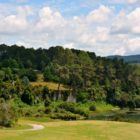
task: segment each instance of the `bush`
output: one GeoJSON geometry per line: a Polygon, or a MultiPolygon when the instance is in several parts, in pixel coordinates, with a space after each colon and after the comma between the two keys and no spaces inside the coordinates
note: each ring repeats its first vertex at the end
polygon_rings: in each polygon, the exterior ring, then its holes
{"type": "Polygon", "coordinates": [[[80,115],[75,114],[67,112],[68,113],[55,113],[50,116],[52,119],[56,119],[69,120],[75,120],[80,119],[80,115]]]}
{"type": "Polygon", "coordinates": [[[96,111],[96,106],[95,105],[91,105],[89,108],[90,111],[96,111]]]}
{"type": "Polygon", "coordinates": [[[78,109],[75,109],[74,113],[77,114],[78,114],[87,118],[89,117],[89,111],[87,111],[81,108],[76,108],[78,109]]]}
{"type": "Polygon", "coordinates": [[[114,115],[116,116],[112,116],[114,117],[110,120],[115,121],[124,121],[125,120],[123,116],[124,115],[118,114],[114,115]]]}
{"type": "Polygon", "coordinates": [[[134,110],[136,107],[136,105],[134,101],[132,100],[130,101],[128,101],[128,106],[130,110],[134,110]]]}
{"type": "Polygon", "coordinates": [[[34,97],[32,93],[30,91],[26,90],[25,90],[21,97],[21,100],[25,103],[29,105],[33,105],[34,103],[34,97]]]}
{"type": "Polygon", "coordinates": [[[44,103],[45,107],[48,107],[51,103],[52,102],[48,99],[46,99],[44,103]]]}
{"type": "Polygon", "coordinates": [[[3,100],[0,100],[0,124],[1,126],[10,127],[16,123],[17,119],[17,114],[15,108],[14,108],[8,104],[3,100]]]}
{"type": "Polygon", "coordinates": [[[45,110],[46,115],[47,114],[51,113],[52,109],[49,107],[48,106],[45,110]]]}
{"type": "Polygon", "coordinates": [[[66,102],[62,103],[57,107],[61,109],[72,113],[81,115],[87,118],[89,116],[89,112],[88,111],[83,109],[84,108],[79,107],[78,104],[74,103],[66,102]]]}
{"type": "Polygon", "coordinates": [[[76,104],[74,103],[68,102],[64,102],[62,103],[58,106],[58,107],[62,109],[66,109],[64,110],[74,113],[75,112],[76,104]]]}
{"type": "Polygon", "coordinates": [[[140,95],[137,95],[134,100],[136,105],[136,108],[140,108],[140,95]]]}
{"type": "Polygon", "coordinates": [[[88,93],[84,92],[81,92],[77,94],[77,102],[87,103],[86,102],[88,101],[88,97],[89,97],[88,93]]]}

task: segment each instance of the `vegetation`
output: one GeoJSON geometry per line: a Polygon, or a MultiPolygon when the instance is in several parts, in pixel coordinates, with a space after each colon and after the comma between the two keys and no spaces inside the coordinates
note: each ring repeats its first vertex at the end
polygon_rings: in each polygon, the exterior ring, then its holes
{"type": "MultiPolygon", "coordinates": [[[[140,107],[140,70],[138,65],[131,65],[126,63],[122,60],[116,59],[112,59],[101,57],[97,57],[95,53],[72,49],[65,49],[61,46],[53,47],[46,49],[39,49],[35,50],[31,48],[18,47],[17,45],[9,46],[2,44],[0,47],[0,98],[4,100],[4,104],[18,108],[19,116],[23,117],[49,117],[55,119],[71,120],[82,119],[88,119],[91,112],[101,112],[112,109],[114,105],[122,108],[128,108],[132,111],[140,107]]],[[[11,122],[9,126],[15,122],[15,117],[12,116],[8,122],[11,122]]],[[[6,117],[11,115],[13,112],[9,111],[8,114],[4,113],[6,117]]],[[[0,122],[2,122],[2,118],[0,118],[0,122]]],[[[8,125],[0,123],[0,125],[8,125]]],[[[8,108],[11,110],[9,106],[8,108]]]]}
{"type": "Polygon", "coordinates": [[[11,127],[13,124],[14,126],[14,124],[17,120],[17,113],[15,109],[16,108],[14,108],[8,104],[3,100],[1,98],[0,103],[0,126],[11,127]]]}

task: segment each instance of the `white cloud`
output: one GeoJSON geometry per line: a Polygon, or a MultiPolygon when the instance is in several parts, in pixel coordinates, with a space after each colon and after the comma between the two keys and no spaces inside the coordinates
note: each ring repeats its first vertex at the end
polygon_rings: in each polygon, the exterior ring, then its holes
{"type": "Polygon", "coordinates": [[[51,7],[43,7],[39,12],[39,21],[36,26],[37,26],[37,29],[40,30],[49,29],[53,29],[57,27],[63,27],[65,23],[65,21],[61,14],[57,11],[56,12],[52,11],[53,10],[49,8],[51,7]]]}
{"type": "Polygon", "coordinates": [[[28,6],[17,6],[13,12],[9,14],[9,13],[5,15],[1,15],[0,13],[0,19],[1,17],[0,24],[0,33],[5,34],[19,34],[23,31],[26,31],[29,25],[29,23],[27,19],[27,17],[33,14],[32,8],[28,6]]]}
{"type": "Polygon", "coordinates": [[[21,41],[17,41],[16,44],[16,45],[21,46],[26,46],[27,48],[31,48],[32,47],[31,44],[21,41]]]}
{"type": "Polygon", "coordinates": [[[125,55],[126,51],[124,47],[120,47],[122,48],[118,47],[119,48],[115,50],[115,52],[113,52],[113,55],[125,55]]]}
{"type": "Polygon", "coordinates": [[[101,55],[106,56],[104,55],[118,54],[123,55],[140,52],[140,38],[138,37],[140,33],[140,8],[137,8],[130,12],[123,10],[119,13],[115,13],[113,9],[106,6],[102,5],[86,14],[81,16],[74,16],[68,17],[64,16],[61,12],[55,9],[55,10],[50,7],[46,6],[36,10],[32,7],[26,5],[24,6],[19,6],[15,7],[15,11],[10,13],[0,14],[0,37],[1,35],[0,41],[2,41],[11,38],[11,40],[16,40],[15,43],[19,45],[24,45],[28,47],[48,47],[58,45],[63,45],[64,47],[82,49],[90,51],[96,51],[97,55],[101,55]],[[19,37],[14,38],[14,37],[11,33],[19,37]],[[10,35],[5,36],[9,33],[10,35]]]}
{"type": "Polygon", "coordinates": [[[26,29],[28,25],[27,20],[24,18],[22,18],[16,15],[10,15],[6,17],[3,17],[0,22],[0,32],[5,34],[6,32],[6,34],[13,33],[17,33],[26,29]]]}
{"type": "Polygon", "coordinates": [[[135,38],[128,40],[127,44],[130,51],[133,52],[140,52],[140,37],[136,38],[135,38]]]}
{"type": "Polygon", "coordinates": [[[134,3],[138,2],[138,0],[127,0],[127,2],[131,4],[134,3]]]}
{"type": "Polygon", "coordinates": [[[92,23],[93,22],[102,22],[106,21],[109,17],[109,16],[111,13],[111,12],[110,8],[109,8],[105,6],[101,5],[99,8],[94,10],[89,13],[87,17],[87,21],[92,23]]]}
{"type": "Polygon", "coordinates": [[[135,10],[127,14],[124,11],[120,12],[120,13],[115,19],[112,25],[112,31],[113,33],[124,34],[129,34],[130,32],[136,34],[140,34],[140,17],[139,19],[140,15],[140,8],[136,8],[135,10]]]}

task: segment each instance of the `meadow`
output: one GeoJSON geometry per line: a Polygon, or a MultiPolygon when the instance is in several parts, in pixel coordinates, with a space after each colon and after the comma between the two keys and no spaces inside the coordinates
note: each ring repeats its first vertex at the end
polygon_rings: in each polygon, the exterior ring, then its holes
{"type": "Polygon", "coordinates": [[[32,123],[33,124],[40,124],[44,126],[45,128],[41,130],[35,131],[24,131],[12,128],[11,128],[7,130],[0,129],[0,140],[138,140],[140,136],[140,124],[122,122],[104,121],[64,121],[42,122],[25,120],[21,120],[20,119],[19,124],[23,125],[32,123]]]}

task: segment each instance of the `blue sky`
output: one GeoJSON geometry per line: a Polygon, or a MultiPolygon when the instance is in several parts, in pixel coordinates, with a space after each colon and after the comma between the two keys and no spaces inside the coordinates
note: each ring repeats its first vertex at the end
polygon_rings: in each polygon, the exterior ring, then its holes
{"type": "Polygon", "coordinates": [[[117,54],[122,55],[136,54],[140,53],[140,14],[140,0],[0,0],[0,43],[5,43],[10,45],[14,44],[23,45],[27,47],[32,47],[36,48],[40,47],[47,48],[51,46],[61,45],[65,47],[72,48],[81,49],[89,51],[94,51],[98,55],[104,56],[117,54]]]}

